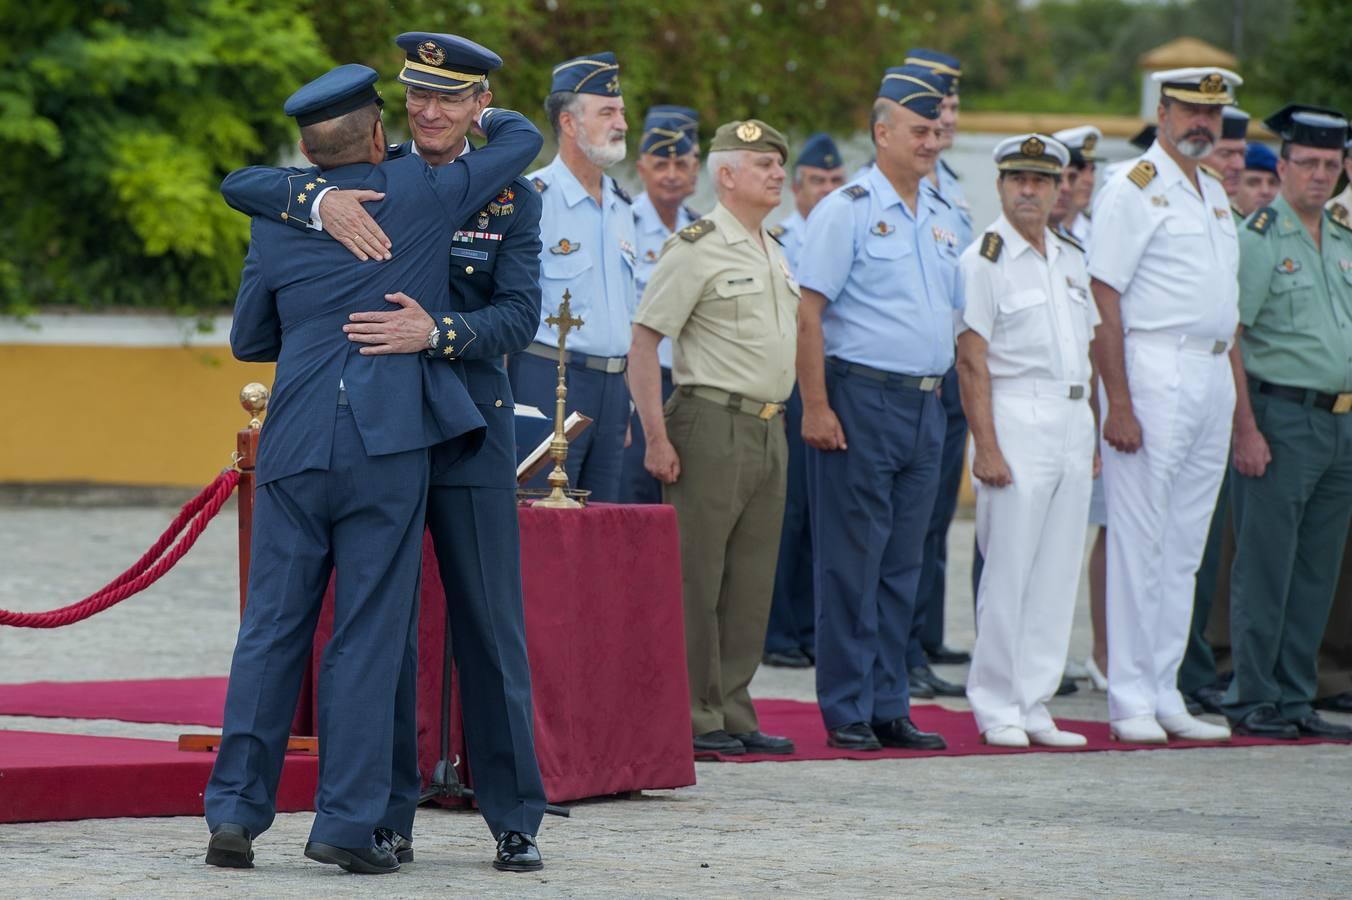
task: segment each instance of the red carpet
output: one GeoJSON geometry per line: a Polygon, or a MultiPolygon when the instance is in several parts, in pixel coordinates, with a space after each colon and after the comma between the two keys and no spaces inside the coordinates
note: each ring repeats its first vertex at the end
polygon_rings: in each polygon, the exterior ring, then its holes
{"type": "MultiPolygon", "coordinates": [[[[178,751],[173,742],[0,730],[0,823],[137,816],[203,815],[202,794],[216,755],[212,753],[178,751]]],[[[293,753],[287,757],[278,793],[279,811],[311,810],[317,775],[317,757],[293,753]]]]}
{"type": "Polygon", "coordinates": [[[755,703],[763,733],[793,738],[797,752],[786,756],[759,754],[725,757],[714,754],[697,756],[702,760],[733,762],[782,762],[845,759],[865,760],[1049,752],[1053,753],[1161,749],[1179,749],[1279,745],[1283,746],[1317,744],[1325,741],[1309,738],[1293,741],[1279,741],[1237,736],[1228,743],[1173,741],[1166,745],[1127,745],[1110,740],[1107,723],[1061,719],[1058,723],[1062,729],[1085,735],[1089,741],[1086,747],[1072,750],[1038,747],[1026,749],[994,748],[982,743],[973,718],[969,712],[954,712],[929,703],[912,706],[912,719],[922,730],[939,732],[947,739],[948,749],[941,751],[912,751],[886,748],[877,752],[844,751],[829,747],[818,707],[812,703],[789,700],[762,700],[755,703]]]}
{"type": "Polygon", "coordinates": [[[107,719],[140,723],[159,723],[221,727],[227,679],[220,677],[78,682],[42,682],[0,685],[0,715],[82,719],[107,719]]]}

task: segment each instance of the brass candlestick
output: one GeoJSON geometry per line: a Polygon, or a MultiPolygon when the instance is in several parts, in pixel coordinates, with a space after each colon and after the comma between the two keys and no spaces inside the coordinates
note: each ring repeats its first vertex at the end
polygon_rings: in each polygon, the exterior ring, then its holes
{"type": "Polygon", "coordinates": [[[559,336],[558,379],[554,420],[554,434],[549,447],[550,455],[556,463],[547,480],[551,487],[550,494],[532,505],[545,508],[580,508],[582,504],[564,494],[569,482],[564,466],[568,451],[568,443],[565,431],[566,365],[566,341],[568,332],[584,325],[583,319],[572,316],[570,305],[571,294],[566,288],[556,314],[545,318],[546,323],[556,327],[559,336]]]}

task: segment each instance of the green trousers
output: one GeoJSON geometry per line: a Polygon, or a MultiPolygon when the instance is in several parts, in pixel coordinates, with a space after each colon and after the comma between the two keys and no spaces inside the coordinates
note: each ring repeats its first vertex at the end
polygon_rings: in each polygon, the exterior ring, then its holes
{"type": "Polygon", "coordinates": [[[1249,478],[1232,471],[1232,498],[1237,550],[1231,576],[1231,629],[1234,678],[1224,700],[1227,715],[1234,720],[1261,706],[1275,707],[1282,718],[1296,718],[1309,712],[1316,693],[1318,652],[1328,618],[1352,515],[1352,415],[1340,415],[1256,393],[1251,397],[1257,422],[1270,447],[1272,460],[1262,478],[1249,478]]]}
{"type": "Polygon", "coordinates": [[[782,415],[766,421],[687,394],[678,388],[666,406],[667,433],[681,461],[679,480],[663,487],[663,500],[675,507],[680,531],[685,631],[692,727],[695,736],[722,729],[735,734],[759,730],[748,687],[761,660],[771,601],[785,498],[788,449],[782,415]]]}

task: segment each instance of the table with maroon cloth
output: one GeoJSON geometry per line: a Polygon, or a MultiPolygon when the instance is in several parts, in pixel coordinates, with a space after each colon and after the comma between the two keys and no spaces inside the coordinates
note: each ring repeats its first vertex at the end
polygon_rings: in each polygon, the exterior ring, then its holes
{"type": "MultiPolygon", "coordinates": [[[[637,790],[681,787],[695,784],[688,701],[677,522],[670,506],[594,504],[580,510],[520,508],[525,618],[533,692],[536,748],[548,800],[558,802],[637,790]]],[[[425,533],[419,633],[418,713],[419,765],[425,784],[439,758],[445,599],[430,536],[425,533]]],[[[451,756],[460,756],[460,780],[472,785],[472,762],[467,772],[458,696],[452,702],[451,756]]],[[[332,584],[315,638],[312,683],[316,686],[322,649],[332,631],[332,584]]],[[[298,716],[298,724],[313,727],[312,705],[298,716]]]]}

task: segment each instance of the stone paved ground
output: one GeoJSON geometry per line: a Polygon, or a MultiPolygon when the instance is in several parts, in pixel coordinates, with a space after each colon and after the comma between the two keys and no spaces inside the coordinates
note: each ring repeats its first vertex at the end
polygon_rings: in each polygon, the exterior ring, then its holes
{"type": "MultiPolygon", "coordinates": [[[[250,872],[218,871],[201,865],[206,830],[198,818],[164,818],[0,825],[0,897],[96,896],[113,897],[380,895],[707,897],[912,895],[925,891],[961,897],[1089,896],[1341,897],[1352,894],[1352,751],[1340,746],[883,761],[697,766],[699,784],[691,789],[577,804],[571,820],[547,819],[540,840],[548,865],[541,876],[504,875],[489,868],[491,842],[479,818],[469,813],[428,810],[417,818],[419,861],[390,878],[360,879],[309,862],[300,855],[311,815],[285,814],[257,844],[259,868],[250,872]]],[[[55,631],[0,630],[0,682],[225,674],[236,626],[233,509],[228,507],[185,561],[148,592],[88,622],[55,631]]],[[[173,516],[165,507],[66,508],[0,505],[0,608],[51,609],[94,591],[137,558],[173,516]]],[[[949,629],[951,643],[970,647],[972,628],[968,572],[972,525],[959,521],[954,530],[949,629]]],[[[0,717],[0,727],[172,739],[181,727],[0,717]]],[[[811,673],[766,670],[756,680],[756,695],[812,699],[811,673]]],[[[1054,714],[1071,718],[1105,719],[1104,695],[1083,693],[1054,702],[1054,714]]],[[[1090,640],[1082,596],[1072,649],[1082,657],[1090,640]]],[[[961,667],[941,672],[961,679],[961,667]]]]}

